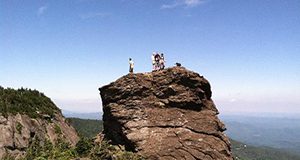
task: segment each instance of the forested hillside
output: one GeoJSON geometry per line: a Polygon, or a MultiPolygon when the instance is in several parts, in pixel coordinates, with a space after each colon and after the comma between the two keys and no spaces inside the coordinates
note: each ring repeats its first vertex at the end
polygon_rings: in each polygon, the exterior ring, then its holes
{"type": "Polygon", "coordinates": [[[47,116],[53,117],[55,113],[60,112],[59,108],[57,108],[50,98],[47,97],[42,93],[36,90],[26,89],[22,88],[17,90],[10,88],[4,88],[0,86],[0,113],[5,116],[7,116],[7,114],[12,114],[14,115],[18,113],[23,114],[25,114],[32,118],[47,116]]]}
{"type": "Polygon", "coordinates": [[[67,120],[77,131],[80,135],[85,137],[87,138],[91,138],[95,136],[102,131],[103,125],[103,121],[99,120],[82,119],[76,118],[67,118],[67,120]]]}

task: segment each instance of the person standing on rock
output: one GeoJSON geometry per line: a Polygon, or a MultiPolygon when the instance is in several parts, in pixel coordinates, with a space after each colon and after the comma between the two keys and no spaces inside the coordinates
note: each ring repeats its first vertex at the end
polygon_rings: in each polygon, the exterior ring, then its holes
{"type": "Polygon", "coordinates": [[[155,54],[157,53],[153,52],[151,57],[152,63],[152,69],[154,72],[155,68],[155,54]]]}
{"type": "Polygon", "coordinates": [[[134,65],[134,63],[132,59],[130,57],[129,59],[129,72],[132,73],[133,73],[134,65]]]}
{"type": "Polygon", "coordinates": [[[160,70],[163,70],[165,67],[165,62],[164,55],[165,54],[161,53],[159,62],[160,64],[160,70]]]}
{"type": "Polygon", "coordinates": [[[157,52],[154,57],[155,59],[155,71],[159,70],[160,68],[160,62],[159,64],[160,60],[160,56],[158,52],[157,52]]]}

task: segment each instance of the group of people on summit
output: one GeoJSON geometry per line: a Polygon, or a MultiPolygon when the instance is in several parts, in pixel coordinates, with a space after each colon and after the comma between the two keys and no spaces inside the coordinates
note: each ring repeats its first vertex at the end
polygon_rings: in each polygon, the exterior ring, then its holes
{"type": "Polygon", "coordinates": [[[162,53],[157,52],[153,52],[152,57],[151,55],[153,69],[151,70],[155,71],[164,69],[165,65],[165,63],[164,54],[162,53]]]}
{"type": "MultiPolygon", "coordinates": [[[[152,63],[152,70],[154,71],[163,70],[165,67],[165,61],[164,54],[162,53],[157,52],[153,52],[151,57],[152,63]]],[[[129,58],[129,72],[132,73],[133,73],[134,66],[134,62],[133,62],[132,58],[129,58]]]]}

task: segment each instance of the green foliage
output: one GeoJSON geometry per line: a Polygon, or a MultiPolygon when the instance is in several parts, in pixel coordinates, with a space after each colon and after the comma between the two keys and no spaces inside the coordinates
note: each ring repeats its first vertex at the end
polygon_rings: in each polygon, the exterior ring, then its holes
{"type": "Polygon", "coordinates": [[[17,122],[16,127],[17,132],[18,130],[18,134],[22,134],[21,133],[23,127],[21,123],[17,122]]]}
{"type": "Polygon", "coordinates": [[[47,97],[42,93],[36,90],[26,89],[22,88],[17,90],[10,88],[6,88],[6,89],[0,86],[0,113],[6,117],[7,117],[9,113],[14,115],[18,113],[22,114],[26,114],[32,118],[43,118],[43,115],[49,115],[50,117],[54,117],[54,114],[60,111],[51,100],[51,99],[47,97]]]}
{"type": "Polygon", "coordinates": [[[93,160],[132,160],[143,160],[145,159],[141,156],[135,153],[129,152],[124,150],[124,148],[118,146],[112,145],[108,142],[106,141],[102,141],[102,143],[98,144],[97,143],[91,151],[90,156],[90,158],[93,160]]]}
{"type": "MultiPolygon", "coordinates": [[[[71,147],[71,145],[62,139],[64,138],[59,138],[55,144],[53,144],[48,140],[42,142],[38,139],[35,138],[31,143],[24,158],[20,160],[67,160],[74,159],[80,157],[84,157],[89,158],[93,160],[129,160],[127,159],[134,160],[144,160],[141,156],[131,152],[126,151],[122,148],[110,144],[106,141],[104,141],[100,144],[94,144],[92,139],[82,138],[76,145],[76,147],[71,147]]],[[[6,156],[6,160],[10,160],[14,158],[8,155],[6,156]]]]}
{"type": "Polygon", "coordinates": [[[78,132],[82,137],[80,141],[76,144],[76,150],[78,154],[82,157],[87,156],[93,160],[106,160],[104,159],[113,160],[140,160],[144,159],[141,156],[131,152],[125,151],[125,149],[118,146],[112,145],[108,142],[103,140],[101,144],[95,144],[93,143],[91,138],[95,136],[102,131],[103,127],[103,121],[99,120],[90,120],[75,118],[67,118],[68,123],[70,123],[78,132]]]}
{"type": "Polygon", "coordinates": [[[124,151],[120,151],[122,152],[118,152],[113,156],[114,158],[112,159],[119,160],[130,160],[128,159],[133,160],[142,160],[146,159],[144,158],[143,157],[132,152],[124,151]]]}
{"type": "Polygon", "coordinates": [[[42,147],[40,145],[40,140],[37,138],[33,139],[33,140],[30,145],[26,151],[26,154],[25,158],[26,160],[33,159],[36,157],[40,157],[38,156],[40,155],[42,151],[42,147]]]}
{"type": "Polygon", "coordinates": [[[2,160],[15,160],[15,158],[11,155],[6,153],[4,157],[2,157],[2,160]]]}
{"type": "Polygon", "coordinates": [[[87,139],[89,138],[82,137],[78,142],[76,145],[76,149],[75,149],[79,155],[84,156],[88,155],[90,151],[93,146],[93,144],[92,139],[87,139]]]}
{"type": "Polygon", "coordinates": [[[90,156],[92,160],[96,160],[107,159],[111,157],[112,155],[112,153],[115,149],[116,148],[108,143],[109,142],[104,141],[100,144],[96,144],[93,149],[92,148],[91,154],[90,156]]]}
{"type": "Polygon", "coordinates": [[[59,126],[56,124],[55,123],[54,129],[56,134],[60,134],[58,135],[62,134],[62,132],[60,126],[59,126]]]}
{"type": "Polygon", "coordinates": [[[87,138],[91,138],[95,136],[102,131],[103,127],[103,121],[99,120],[80,119],[78,118],[67,118],[68,123],[70,123],[76,130],[79,134],[87,138]]]}
{"type": "Polygon", "coordinates": [[[26,156],[25,156],[24,160],[67,160],[72,159],[77,157],[77,154],[74,148],[70,147],[70,144],[66,142],[62,139],[60,138],[54,146],[48,139],[43,145],[38,139],[36,139],[33,141],[32,142],[27,150],[26,156]]]}

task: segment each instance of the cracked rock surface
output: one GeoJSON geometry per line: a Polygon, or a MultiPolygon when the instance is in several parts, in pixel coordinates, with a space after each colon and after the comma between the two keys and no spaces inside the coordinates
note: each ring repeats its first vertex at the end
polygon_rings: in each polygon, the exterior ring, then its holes
{"type": "Polygon", "coordinates": [[[4,157],[7,154],[9,154],[17,159],[24,157],[26,153],[27,148],[29,147],[33,140],[38,139],[40,140],[40,145],[43,145],[46,140],[48,140],[54,144],[57,140],[60,135],[68,142],[72,145],[75,146],[79,138],[74,128],[65,122],[65,118],[60,114],[56,114],[54,118],[49,123],[49,120],[38,118],[34,119],[26,115],[19,114],[15,115],[10,115],[7,117],[5,117],[0,114],[0,159],[4,157]],[[56,129],[58,126],[61,133],[57,133],[56,129]]]}
{"type": "Polygon", "coordinates": [[[103,105],[103,112],[104,130],[105,138],[109,139],[114,144],[124,145],[127,150],[137,152],[148,159],[186,159],[190,160],[197,159],[214,160],[218,159],[227,160],[233,160],[229,140],[222,132],[226,129],[224,124],[217,118],[218,112],[211,98],[212,93],[209,82],[197,73],[187,70],[182,67],[174,67],[160,71],[148,73],[129,74],[99,89],[103,105]]]}

